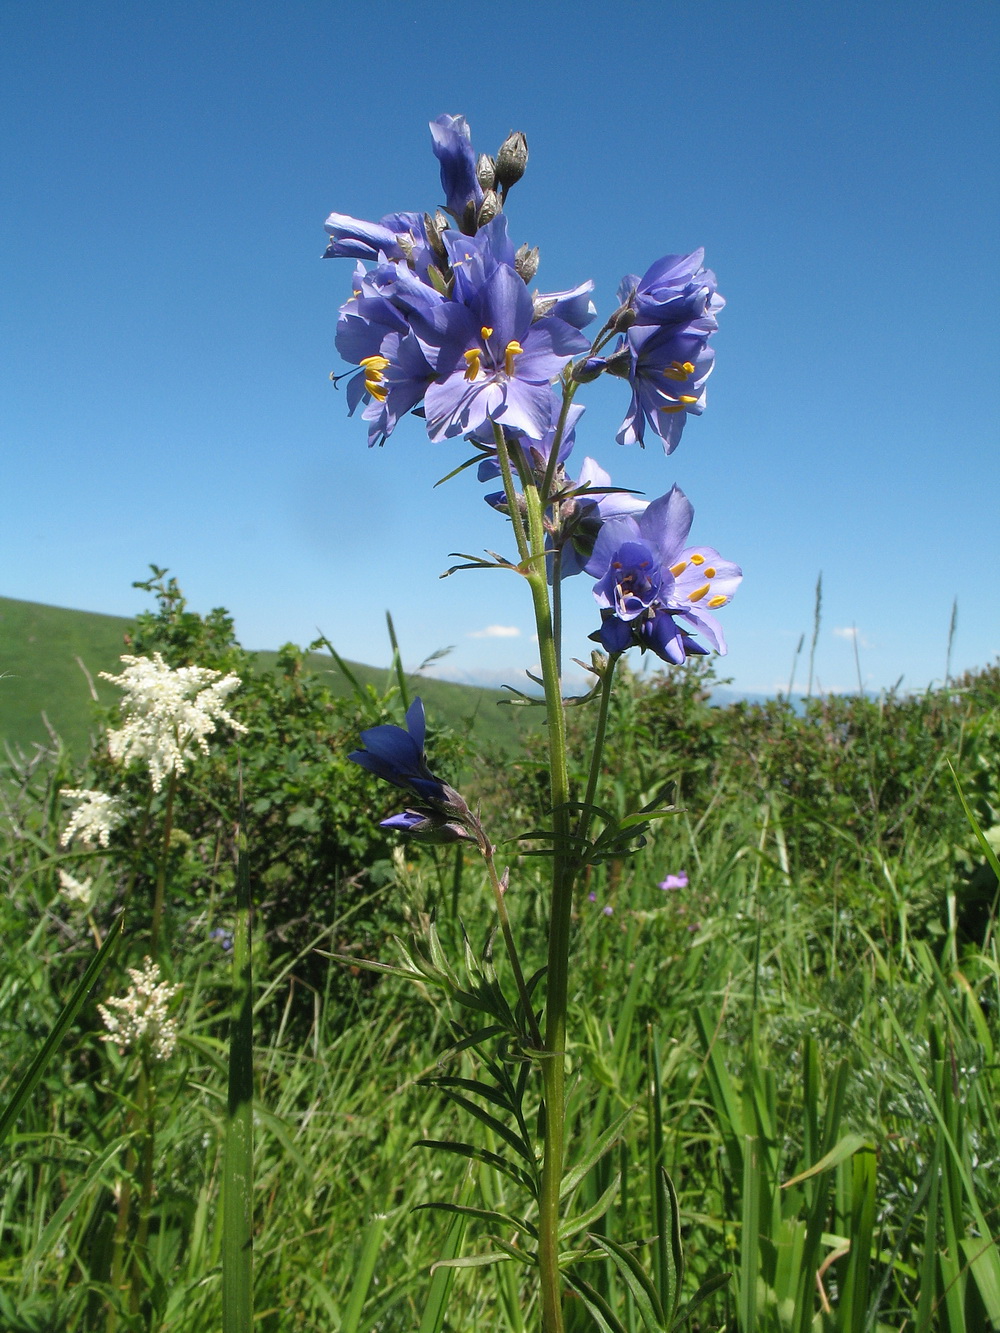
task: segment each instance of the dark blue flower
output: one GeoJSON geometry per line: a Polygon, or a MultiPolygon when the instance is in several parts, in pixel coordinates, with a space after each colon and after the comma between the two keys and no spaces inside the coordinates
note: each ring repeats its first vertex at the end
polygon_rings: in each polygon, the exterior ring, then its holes
{"type": "Polygon", "coordinates": [[[411,793],[418,801],[417,806],[383,822],[383,826],[421,834],[449,829],[444,840],[453,840],[460,836],[472,836],[473,816],[461,795],[431,772],[424,753],[425,719],[423,704],[418,696],[406,713],[406,729],[390,723],[363,730],[360,737],[365,748],[349,753],[349,759],[386,781],[411,793]]]}

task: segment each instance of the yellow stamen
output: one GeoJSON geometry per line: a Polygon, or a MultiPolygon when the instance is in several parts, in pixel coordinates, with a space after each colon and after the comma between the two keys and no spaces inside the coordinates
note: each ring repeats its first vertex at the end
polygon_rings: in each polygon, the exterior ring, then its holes
{"type": "Polygon", "coordinates": [[[726,596],[718,595],[707,601],[707,606],[712,609],[717,609],[725,605],[728,600],[726,596]]]}
{"type": "Polygon", "coordinates": [[[505,362],[504,366],[505,372],[508,376],[514,375],[514,358],[523,352],[523,348],[519,342],[512,340],[507,345],[505,352],[505,362]]]}
{"type": "Polygon", "coordinates": [[[391,364],[388,359],[380,355],[374,355],[361,360],[360,365],[365,369],[365,388],[368,393],[379,402],[385,402],[388,390],[384,386],[384,377],[382,372],[391,364]]]}
{"type": "Polygon", "coordinates": [[[477,378],[480,371],[482,352],[477,348],[473,348],[464,353],[464,357],[467,363],[467,370],[465,373],[465,378],[471,381],[477,378]]]}
{"type": "Polygon", "coordinates": [[[697,397],[688,395],[680,395],[677,403],[672,403],[660,406],[659,409],[662,413],[671,414],[685,410],[685,407],[698,401],[697,397]]]}
{"type": "Polygon", "coordinates": [[[700,566],[705,563],[705,557],[699,553],[694,553],[690,558],[691,562],[697,566],[700,566]]]}
{"type": "Polygon", "coordinates": [[[482,326],[480,332],[484,342],[488,340],[493,335],[494,329],[487,326],[482,326]]]}
{"type": "Polygon", "coordinates": [[[689,601],[696,602],[705,596],[710,591],[710,585],[707,584],[689,595],[689,601]]]}
{"type": "Polygon", "coordinates": [[[694,373],[695,367],[693,363],[689,362],[681,363],[675,360],[670,367],[665,368],[663,372],[666,377],[672,380],[681,381],[688,378],[694,373]]]}
{"type": "Polygon", "coordinates": [[[717,572],[715,568],[708,566],[704,571],[704,576],[709,579],[714,578],[717,572]]]}
{"type": "Polygon", "coordinates": [[[676,577],[680,575],[686,568],[688,563],[687,561],[681,561],[668,568],[669,572],[676,577]]]}

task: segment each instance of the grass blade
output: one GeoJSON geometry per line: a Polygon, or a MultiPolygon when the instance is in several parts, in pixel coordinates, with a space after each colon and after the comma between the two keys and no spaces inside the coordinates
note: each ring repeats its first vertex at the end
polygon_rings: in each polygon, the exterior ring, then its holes
{"type": "Polygon", "coordinates": [[[110,929],[101,947],[93,958],[18,1086],[13,1096],[0,1117],[0,1145],[11,1130],[21,1110],[33,1091],[50,1059],[79,1012],[100,975],[109,961],[120,939],[124,924],[123,912],[110,929]]]}
{"type": "Polygon", "coordinates": [[[237,858],[236,909],[233,932],[232,989],[228,1099],[223,1162],[222,1201],[223,1230],[222,1261],[223,1333],[250,1333],[253,1320],[253,1144],[252,1115],[253,1089],[253,1033],[251,939],[251,899],[244,813],[240,792],[240,826],[237,833],[237,858]]]}

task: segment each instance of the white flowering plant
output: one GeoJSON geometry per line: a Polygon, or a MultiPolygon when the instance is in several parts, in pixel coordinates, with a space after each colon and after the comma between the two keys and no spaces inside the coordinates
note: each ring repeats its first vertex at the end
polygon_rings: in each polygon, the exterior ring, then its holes
{"type": "Polygon", "coordinates": [[[147,763],[153,791],[159,791],[166,776],[183,773],[192,747],[207,755],[207,739],[220,723],[241,734],[247,729],[226,710],[225,701],[241,684],[240,677],[197,666],[171,668],[157,651],[151,658],[123,654],[124,671],[119,675],[101,671],[101,676],[125,691],[120,707],[125,720],[122,728],[108,733],[108,750],[113,760],[126,764],[136,760],[147,763]]]}

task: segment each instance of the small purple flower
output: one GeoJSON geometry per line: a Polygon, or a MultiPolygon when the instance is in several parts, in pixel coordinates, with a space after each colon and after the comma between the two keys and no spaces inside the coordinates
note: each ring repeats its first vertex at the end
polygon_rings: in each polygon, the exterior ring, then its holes
{"type": "Polygon", "coordinates": [[[224,952],[228,952],[232,951],[234,942],[233,932],[222,928],[215,928],[209,934],[209,939],[218,943],[224,952]]]}
{"type": "Polygon", "coordinates": [[[596,892],[592,891],[588,893],[588,900],[593,903],[596,903],[596,899],[597,897],[596,892]]]}
{"type": "Polygon", "coordinates": [[[683,870],[675,874],[668,874],[665,879],[658,884],[658,888],[664,891],[680,890],[688,887],[689,881],[687,874],[683,870]]]}
{"type": "Polygon", "coordinates": [[[608,916],[613,915],[613,908],[610,904],[606,904],[602,910],[603,915],[608,916]]]}

